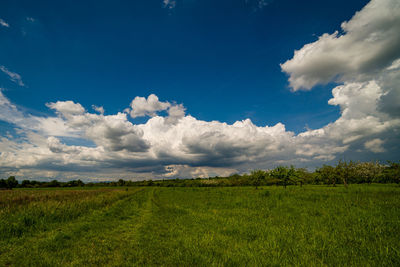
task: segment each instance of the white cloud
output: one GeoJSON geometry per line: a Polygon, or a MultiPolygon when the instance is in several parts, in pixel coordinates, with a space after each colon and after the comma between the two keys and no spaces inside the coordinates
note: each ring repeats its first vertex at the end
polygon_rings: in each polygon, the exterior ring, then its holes
{"type": "Polygon", "coordinates": [[[18,107],[10,102],[4,95],[0,89],[0,120],[10,123],[25,131],[33,130],[40,133],[45,136],[51,135],[62,136],[75,136],[79,133],[76,130],[69,128],[66,124],[65,120],[57,117],[43,117],[33,116],[28,114],[24,114],[18,107]]]}
{"type": "Polygon", "coordinates": [[[85,132],[85,136],[96,143],[98,146],[102,146],[108,150],[113,151],[120,151],[125,150],[131,152],[144,152],[148,150],[148,143],[142,138],[143,132],[135,125],[134,125],[127,120],[126,114],[122,113],[117,113],[119,114],[106,116],[90,114],[85,114],[83,119],[81,120],[86,122],[82,124],[76,124],[77,120],[74,118],[70,119],[68,123],[77,127],[82,127],[85,132]]]}
{"type": "MultiPolygon", "coordinates": [[[[125,112],[112,115],[89,113],[78,103],[70,101],[59,101],[47,104],[49,108],[55,109],[58,117],[37,117],[23,113],[3,95],[0,102],[0,110],[14,113],[6,120],[18,127],[20,138],[4,137],[0,140],[0,171],[7,172],[11,169],[22,174],[24,169],[31,169],[38,173],[52,171],[54,175],[73,172],[81,173],[82,178],[87,177],[89,171],[112,174],[119,178],[123,174],[135,174],[141,178],[199,177],[228,175],[235,172],[242,172],[250,169],[272,167],[278,164],[316,164],[331,160],[347,151],[354,142],[379,134],[392,127],[390,123],[381,122],[367,117],[352,118],[354,123],[349,124],[338,121],[320,129],[307,131],[298,135],[286,130],[284,125],[279,123],[274,126],[256,126],[248,119],[231,124],[215,121],[202,121],[184,113],[184,106],[171,104],[165,116],[154,116],[142,124],[134,124],[129,121],[125,112]],[[92,142],[95,146],[69,145],[64,143],[59,139],[71,136],[85,142],[92,142]],[[34,127],[25,127],[25,125],[37,125],[34,127]],[[351,136],[353,140],[343,140],[351,136]]],[[[331,101],[343,106],[345,111],[351,104],[346,95],[339,95],[331,101]]],[[[372,145],[362,145],[369,151],[377,152],[380,144],[376,142],[372,145]]],[[[348,91],[352,93],[359,87],[351,87],[348,91]]],[[[368,98],[361,93],[360,99],[368,98]]]]}
{"type": "Polygon", "coordinates": [[[25,86],[25,85],[22,80],[21,76],[17,73],[12,72],[8,70],[5,66],[1,65],[0,66],[0,71],[1,71],[7,75],[10,79],[12,81],[16,83],[21,86],[25,86]]]}
{"type": "Polygon", "coordinates": [[[362,118],[369,116],[374,116],[377,112],[377,102],[382,95],[383,94],[382,90],[376,82],[372,80],[372,81],[361,83],[346,83],[343,85],[335,87],[332,91],[333,96],[334,97],[327,102],[331,105],[336,105],[340,106],[342,115],[341,119],[362,118]]]}
{"type": "Polygon", "coordinates": [[[398,60],[394,60],[392,64],[393,65],[391,65],[386,69],[389,70],[395,70],[400,68],[400,59],[396,59],[398,60]]]}
{"type": "Polygon", "coordinates": [[[344,33],[340,35],[338,31],[332,34],[325,33],[316,41],[306,45],[299,50],[295,51],[294,57],[281,65],[283,71],[289,74],[289,82],[294,91],[303,89],[308,90],[318,84],[325,84],[331,81],[345,81],[350,80],[363,81],[368,80],[385,68],[389,66],[392,62],[400,57],[400,2],[396,0],[373,0],[360,11],[356,13],[350,21],[342,23],[341,27],[344,33]]]}
{"type": "Polygon", "coordinates": [[[153,117],[157,116],[157,112],[162,111],[167,111],[168,115],[166,122],[174,124],[179,120],[185,116],[185,107],[181,104],[172,104],[167,101],[165,102],[159,101],[158,97],[154,94],[150,94],[147,98],[143,97],[135,97],[131,104],[131,109],[126,109],[125,112],[129,113],[132,118],[147,116],[153,117]]]}
{"type": "Polygon", "coordinates": [[[32,17],[26,17],[26,20],[30,22],[35,22],[36,20],[32,17]]]}
{"type": "Polygon", "coordinates": [[[317,139],[324,140],[328,143],[335,141],[338,145],[353,146],[357,145],[374,152],[384,152],[380,138],[370,139],[379,136],[392,135],[391,140],[397,143],[399,138],[393,137],[400,128],[400,49],[400,2],[392,0],[373,0],[360,11],[356,13],[350,21],[342,23],[343,34],[324,34],[315,42],[306,45],[301,49],[295,52],[294,57],[281,65],[283,71],[289,74],[290,85],[294,91],[301,90],[309,90],[316,85],[331,82],[342,83],[332,90],[333,97],[328,103],[332,105],[338,105],[341,109],[341,117],[333,123],[314,131],[308,131],[299,135],[303,137],[308,136],[317,139]]]}
{"type": "Polygon", "coordinates": [[[91,140],[100,147],[110,151],[119,151],[124,150],[132,152],[142,152],[148,150],[148,145],[141,137],[143,134],[141,130],[135,125],[128,121],[126,113],[119,113],[115,115],[104,116],[103,114],[94,114],[85,112],[85,110],[79,103],[75,103],[71,101],[58,101],[55,103],[50,103],[46,105],[55,110],[61,117],[57,117],[57,121],[61,119],[65,124],[67,128],[72,129],[82,137],[91,140]]]}
{"type": "Polygon", "coordinates": [[[176,1],[174,0],[163,0],[162,3],[163,3],[163,7],[169,9],[174,9],[176,6],[176,1]]]}
{"type": "Polygon", "coordinates": [[[130,112],[131,117],[133,118],[145,116],[152,116],[152,117],[156,116],[158,111],[162,111],[168,109],[171,105],[170,103],[166,102],[161,102],[156,95],[152,94],[150,95],[149,95],[147,99],[144,97],[135,97],[130,106],[131,106],[132,110],[130,112]]]}
{"type": "Polygon", "coordinates": [[[385,150],[382,146],[384,143],[384,141],[378,138],[365,142],[364,146],[368,149],[375,153],[380,153],[385,152],[385,150]]]}
{"type": "Polygon", "coordinates": [[[24,119],[22,112],[18,110],[16,106],[9,101],[10,100],[6,98],[2,92],[2,90],[0,87],[0,120],[15,124],[17,124],[24,119]]]}
{"type": "Polygon", "coordinates": [[[76,154],[80,152],[81,148],[77,146],[68,146],[64,144],[61,143],[59,139],[53,136],[51,136],[47,138],[47,145],[51,152],[56,153],[61,153],[72,154],[70,153],[76,154]]]}
{"type": "Polygon", "coordinates": [[[0,25],[4,27],[7,27],[8,29],[9,25],[9,24],[2,19],[0,17],[0,25]]]}
{"type": "Polygon", "coordinates": [[[86,111],[85,110],[78,102],[77,104],[72,101],[58,101],[54,103],[47,103],[46,106],[57,111],[58,113],[63,115],[63,116],[67,117],[75,115],[80,115],[84,113],[86,111]]]}
{"type": "Polygon", "coordinates": [[[237,170],[228,168],[203,167],[192,167],[188,165],[169,165],[165,167],[166,172],[165,177],[167,178],[172,177],[170,178],[177,177],[186,177],[205,178],[218,176],[225,177],[237,172],[237,170]]]}
{"type": "MultiPolygon", "coordinates": [[[[134,172],[146,166],[145,171],[159,177],[190,176],[224,175],[258,166],[269,166],[279,163],[309,162],[313,160],[328,160],[347,149],[347,146],[335,146],[336,142],[314,141],[307,136],[296,136],[291,132],[286,131],[284,125],[280,123],[272,127],[260,127],[253,124],[249,119],[229,125],[218,121],[202,121],[190,116],[185,116],[183,105],[173,105],[166,116],[154,116],[145,123],[135,125],[128,121],[125,112],[107,116],[86,112],[80,104],[69,101],[59,101],[47,105],[56,110],[60,117],[41,118],[48,124],[42,123],[32,132],[26,128],[22,131],[30,137],[15,143],[6,137],[1,143],[8,148],[7,153],[1,154],[0,166],[17,168],[70,169],[85,171],[88,165],[94,170],[113,169],[118,172],[127,168],[134,172]],[[96,146],[90,147],[63,144],[57,136],[71,136],[72,131],[79,139],[92,141],[96,146]],[[48,125],[51,120],[61,124],[60,131],[55,135],[50,135],[56,127],[48,125]]],[[[18,124],[15,119],[9,122],[19,125],[36,123],[39,118],[20,113],[18,124]]],[[[18,109],[14,105],[16,114],[18,109]]]]}
{"type": "Polygon", "coordinates": [[[102,114],[104,114],[105,111],[103,107],[101,106],[92,105],[93,110],[94,110],[99,113],[102,114]]]}
{"type": "Polygon", "coordinates": [[[181,119],[185,116],[185,109],[183,105],[181,104],[177,105],[173,105],[169,107],[168,112],[167,122],[174,124],[175,124],[181,119]]]}

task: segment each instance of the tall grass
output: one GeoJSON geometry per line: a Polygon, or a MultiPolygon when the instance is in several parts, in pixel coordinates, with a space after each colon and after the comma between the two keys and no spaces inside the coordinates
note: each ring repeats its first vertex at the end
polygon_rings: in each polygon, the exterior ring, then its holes
{"type": "MultiPolygon", "coordinates": [[[[342,187],[310,186],[281,188],[277,187],[264,187],[257,190],[251,187],[215,188],[131,188],[127,190],[81,191],[35,191],[30,201],[22,201],[18,204],[2,206],[0,221],[2,226],[0,242],[0,265],[33,266],[133,266],[179,265],[188,266],[242,266],[289,265],[318,266],[400,266],[400,245],[398,237],[400,232],[400,187],[388,185],[353,185],[348,188],[342,187]],[[11,225],[19,225],[20,233],[15,233],[11,225]]],[[[0,199],[25,199],[25,193],[15,191],[13,197],[7,196],[0,199]]]]}
{"type": "Polygon", "coordinates": [[[64,223],[86,214],[91,210],[102,208],[117,200],[125,197],[129,195],[125,190],[119,190],[101,189],[99,190],[21,190],[5,191],[0,194],[0,232],[0,240],[3,240],[15,237],[20,237],[25,234],[33,232],[43,231],[51,228],[53,224],[64,223]]]}

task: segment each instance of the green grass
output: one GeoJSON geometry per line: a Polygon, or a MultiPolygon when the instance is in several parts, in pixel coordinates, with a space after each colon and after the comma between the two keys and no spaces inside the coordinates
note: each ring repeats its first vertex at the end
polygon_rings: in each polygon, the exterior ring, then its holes
{"type": "Polygon", "coordinates": [[[65,190],[15,190],[8,192],[0,192],[0,266],[54,266],[58,265],[77,266],[111,266],[154,265],[205,266],[214,265],[241,266],[266,265],[341,266],[400,266],[400,187],[392,185],[351,185],[348,189],[341,187],[311,186],[282,188],[278,187],[266,187],[256,190],[252,187],[212,188],[168,188],[150,187],[121,189],[65,190]]]}

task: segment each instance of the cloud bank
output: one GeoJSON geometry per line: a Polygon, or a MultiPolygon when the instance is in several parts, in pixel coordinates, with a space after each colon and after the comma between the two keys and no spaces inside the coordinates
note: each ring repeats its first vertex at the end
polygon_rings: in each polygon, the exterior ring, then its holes
{"type": "Polygon", "coordinates": [[[399,109],[400,89],[400,55],[398,50],[400,37],[400,9],[398,0],[373,0],[350,20],[342,24],[343,33],[324,34],[315,41],[294,52],[293,58],[280,65],[289,78],[289,83],[293,90],[311,90],[315,85],[333,82],[337,84],[328,103],[340,107],[341,115],[336,121],[318,129],[311,129],[298,134],[286,130],[282,122],[272,126],[257,126],[249,119],[229,124],[217,121],[203,121],[187,114],[183,104],[160,100],[154,93],[146,97],[135,97],[128,108],[116,114],[105,114],[103,107],[93,106],[94,111],[90,112],[80,104],[72,101],[58,101],[45,104],[55,114],[43,117],[24,113],[0,91],[0,119],[12,125],[15,131],[5,134],[0,140],[0,173],[4,176],[13,174],[20,178],[76,178],[105,180],[123,178],[130,179],[188,177],[204,177],[242,172],[257,168],[267,168],[282,164],[292,164],[311,167],[341,159],[373,159],[379,157],[387,159],[398,159],[400,148],[400,113],[399,109]],[[147,117],[146,123],[134,123],[137,117],[147,117]]]}

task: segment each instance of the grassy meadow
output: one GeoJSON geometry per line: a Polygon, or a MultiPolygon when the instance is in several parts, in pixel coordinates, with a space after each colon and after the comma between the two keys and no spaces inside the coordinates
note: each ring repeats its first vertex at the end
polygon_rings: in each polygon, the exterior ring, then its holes
{"type": "Polygon", "coordinates": [[[332,186],[290,186],[286,188],[273,186],[259,188],[249,187],[139,187],[119,188],[23,189],[0,191],[0,266],[110,266],[155,265],[204,266],[215,265],[240,266],[269,265],[338,266],[400,266],[400,187],[395,185],[372,185],[332,186]]]}

